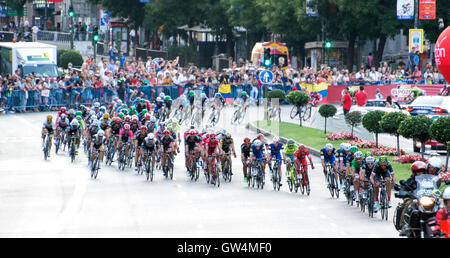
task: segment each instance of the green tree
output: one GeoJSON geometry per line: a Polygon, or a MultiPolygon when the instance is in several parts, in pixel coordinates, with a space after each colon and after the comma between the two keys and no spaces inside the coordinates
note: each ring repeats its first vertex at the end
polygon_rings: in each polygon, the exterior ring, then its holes
{"type": "Polygon", "coordinates": [[[144,8],[146,4],[142,3],[138,0],[129,0],[125,1],[121,0],[86,0],[93,4],[101,4],[103,9],[110,11],[113,17],[118,17],[127,18],[137,27],[142,25],[145,15],[145,8],[144,8]]]}
{"type": "Polygon", "coordinates": [[[270,91],[267,95],[267,97],[269,100],[277,98],[279,99],[279,103],[281,104],[286,98],[286,95],[284,91],[279,89],[277,89],[270,91]]]}
{"type": "Polygon", "coordinates": [[[81,67],[83,63],[83,58],[81,54],[78,51],[74,50],[68,50],[62,54],[60,58],[61,60],[60,64],[57,64],[61,67],[65,69],[68,69],[68,63],[72,63],[73,67],[81,67]]]}
{"type": "Polygon", "coordinates": [[[434,120],[430,127],[430,131],[432,138],[439,142],[446,144],[447,144],[446,166],[447,171],[448,169],[449,154],[450,144],[450,117],[448,116],[443,116],[439,118],[435,120],[434,120]]]}
{"type": "Polygon", "coordinates": [[[288,102],[297,107],[300,113],[299,114],[300,126],[302,126],[302,107],[306,106],[309,103],[310,97],[307,93],[300,91],[291,91],[286,97],[288,101],[288,102]]]}
{"type": "Polygon", "coordinates": [[[374,111],[369,112],[363,116],[362,121],[363,127],[369,131],[370,132],[375,133],[376,139],[376,146],[378,149],[378,134],[383,132],[383,131],[379,122],[380,122],[382,118],[386,113],[382,111],[376,110],[374,111]]]}
{"type": "Polygon", "coordinates": [[[321,105],[318,111],[321,116],[324,117],[325,121],[324,133],[326,134],[327,122],[327,118],[335,115],[337,111],[337,109],[334,105],[330,104],[324,104],[322,105],[321,105]]]}
{"type": "Polygon", "coordinates": [[[422,159],[424,159],[425,143],[427,140],[431,139],[430,128],[432,123],[432,119],[422,115],[417,116],[411,116],[402,121],[397,132],[401,135],[406,138],[411,138],[416,139],[420,141],[422,145],[421,152],[422,159]]]}
{"type": "Polygon", "coordinates": [[[347,124],[351,126],[351,132],[353,138],[353,136],[354,127],[356,127],[361,123],[362,117],[361,113],[356,111],[354,112],[350,112],[345,115],[345,120],[347,124]]]}
{"type": "Polygon", "coordinates": [[[400,125],[402,121],[406,119],[407,116],[404,113],[400,112],[391,112],[386,114],[381,118],[380,125],[383,131],[392,135],[395,135],[397,138],[397,153],[399,157],[400,155],[400,146],[399,139],[400,135],[398,131],[400,125]]]}

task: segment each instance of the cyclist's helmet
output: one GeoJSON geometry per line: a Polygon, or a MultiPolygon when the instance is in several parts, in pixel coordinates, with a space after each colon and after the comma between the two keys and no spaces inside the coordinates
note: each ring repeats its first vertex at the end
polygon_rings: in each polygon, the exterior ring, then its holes
{"type": "Polygon", "coordinates": [[[146,113],[145,116],[145,120],[150,120],[151,119],[151,115],[148,113],[146,113]]]}
{"type": "Polygon", "coordinates": [[[355,158],[358,159],[362,159],[363,157],[363,153],[360,151],[359,151],[355,153],[355,158]]]}
{"type": "Polygon", "coordinates": [[[251,139],[247,137],[244,138],[244,143],[250,143],[251,141],[251,139]]]}
{"type": "Polygon", "coordinates": [[[434,168],[436,169],[435,174],[438,174],[442,168],[443,165],[441,160],[437,157],[431,157],[428,162],[428,168],[434,168]]]}
{"type": "Polygon", "coordinates": [[[149,140],[153,140],[155,136],[154,135],[153,133],[150,133],[146,138],[147,143],[149,140]]]}
{"type": "Polygon", "coordinates": [[[164,100],[167,101],[171,100],[171,97],[169,96],[165,96],[164,100]]]}
{"type": "Polygon", "coordinates": [[[375,158],[371,156],[367,156],[365,160],[367,164],[373,164],[375,162],[375,158]]]}
{"type": "Polygon", "coordinates": [[[61,114],[62,113],[68,112],[67,111],[66,107],[61,107],[60,110],[61,114]]]}
{"type": "Polygon", "coordinates": [[[264,135],[260,133],[257,135],[257,139],[259,140],[263,140],[264,139],[264,135]]]}
{"type": "Polygon", "coordinates": [[[146,109],[144,109],[140,112],[144,115],[146,115],[148,112],[148,110],[146,109]]]}
{"type": "Polygon", "coordinates": [[[195,136],[196,135],[196,131],[193,129],[192,128],[189,132],[190,137],[191,136],[195,136]]]}
{"type": "Polygon", "coordinates": [[[94,105],[95,108],[99,108],[100,107],[100,103],[99,102],[95,102],[94,105]]]}
{"type": "Polygon", "coordinates": [[[69,116],[70,114],[75,115],[75,110],[74,109],[70,109],[68,113],[69,113],[69,116]]]}
{"type": "Polygon", "coordinates": [[[136,109],[136,107],[135,106],[131,106],[130,109],[130,111],[135,111],[136,109]]]}
{"type": "Polygon", "coordinates": [[[128,109],[124,108],[126,109],[122,109],[122,113],[126,115],[128,115],[128,111],[129,113],[128,109]]]}
{"type": "Polygon", "coordinates": [[[290,146],[295,145],[295,141],[291,139],[289,141],[288,139],[287,145],[290,146]]]}
{"type": "Polygon", "coordinates": [[[190,92],[189,90],[189,96],[193,96],[195,93],[195,92],[191,90],[190,92]]]}
{"type": "Polygon", "coordinates": [[[172,118],[172,124],[178,124],[178,120],[176,118],[172,118]]]}
{"type": "Polygon", "coordinates": [[[254,144],[256,147],[260,147],[262,144],[263,143],[259,140],[255,140],[254,143],[254,144]]]}
{"type": "Polygon", "coordinates": [[[156,100],[156,102],[161,102],[163,100],[159,97],[157,97],[156,100]]]}
{"type": "Polygon", "coordinates": [[[381,155],[378,161],[379,165],[383,167],[387,166],[388,162],[388,161],[387,157],[383,155],[382,157],[381,155]]]}
{"type": "Polygon", "coordinates": [[[231,139],[231,134],[230,133],[226,133],[225,135],[225,139],[231,139]]]}
{"type": "Polygon", "coordinates": [[[273,142],[279,142],[280,140],[280,138],[278,136],[274,136],[273,138],[273,142]]]}
{"type": "Polygon", "coordinates": [[[349,150],[350,150],[351,153],[357,153],[355,152],[359,151],[358,147],[354,146],[351,146],[349,150]]]}
{"type": "Polygon", "coordinates": [[[248,95],[247,94],[246,90],[245,92],[244,90],[241,95],[244,96],[248,95]]]}
{"type": "Polygon", "coordinates": [[[84,105],[80,105],[80,110],[85,110],[86,108],[84,105]]]}
{"type": "Polygon", "coordinates": [[[205,93],[201,93],[201,98],[207,98],[207,95],[205,93]]]}
{"type": "Polygon", "coordinates": [[[366,159],[368,157],[373,156],[373,154],[369,151],[368,150],[365,154],[366,159]]]}
{"type": "Polygon", "coordinates": [[[52,120],[53,118],[53,116],[52,115],[48,115],[47,118],[47,120],[52,120]]]}
{"type": "Polygon", "coordinates": [[[124,115],[124,113],[120,112],[118,115],[119,118],[122,119],[123,119],[124,115]]]}
{"type": "Polygon", "coordinates": [[[97,136],[100,137],[104,137],[105,136],[105,132],[103,130],[99,130],[97,133],[97,136]]]}
{"type": "Polygon", "coordinates": [[[157,120],[156,117],[151,117],[150,122],[156,123],[157,120]]]}
{"type": "Polygon", "coordinates": [[[131,120],[131,116],[127,115],[126,115],[124,120],[127,122],[130,122],[131,120]]]}
{"type": "Polygon", "coordinates": [[[164,133],[163,131],[164,135],[170,135],[170,131],[166,129],[165,131],[164,129],[164,133]]]}
{"type": "Polygon", "coordinates": [[[444,205],[446,201],[450,200],[450,187],[448,187],[446,188],[445,189],[442,194],[442,198],[444,202],[444,205]]]}
{"type": "Polygon", "coordinates": [[[78,127],[79,125],[79,124],[78,120],[74,119],[74,121],[73,119],[70,125],[72,126],[70,127],[78,127]]]}
{"type": "Polygon", "coordinates": [[[82,121],[82,117],[81,116],[77,116],[75,117],[80,123],[82,121]]]}
{"type": "Polygon", "coordinates": [[[327,143],[325,147],[327,151],[329,151],[333,150],[334,147],[333,146],[331,143],[328,143],[328,145],[327,143]]]}
{"type": "Polygon", "coordinates": [[[105,113],[103,116],[104,119],[109,119],[110,117],[108,113],[105,113]]]}
{"type": "Polygon", "coordinates": [[[427,167],[426,163],[422,161],[415,161],[411,166],[411,171],[413,176],[417,175],[417,173],[426,173],[427,167]]]}
{"type": "Polygon", "coordinates": [[[344,148],[346,144],[347,143],[341,143],[340,145],[340,149],[344,149],[344,148]]]}
{"type": "Polygon", "coordinates": [[[221,97],[221,94],[220,93],[216,93],[215,96],[217,98],[221,97]]]}
{"type": "Polygon", "coordinates": [[[215,139],[216,138],[216,134],[214,133],[210,133],[210,139],[215,139]]]}
{"type": "Polygon", "coordinates": [[[100,111],[104,113],[106,111],[106,107],[105,106],[101,106],[100,109],[100,111]]]}
{"type": "Polygon", "coordinates": [[[116,117],[114,121],[114,122],[118,124],[121,123],[121,119],[118,117],[116,117]]]}
{"type": "Polygon", "coordinates": [[[347,143],[345,143],[344,148],[343,147],[344,151],[350,151],[351,145],[347,143]]]}
{"type": "Polygon", "coordinates": [[[303,152],[304,151],[306,150],[306,147],[302,144],[301,143],[298,147],[298,150],[303,152]]]}
{"type": "Polygon", "coordinates": [[[124,127],[125,132],[126,131],[130,130],[130,125],[129,124],[125,124],[124,127]]]}
{"type": "Polygon", "coordinates": [[[163,99],[165,98],[165,93],[161,92],[159,96],[162,100],[163,99]]]}
{"type": "Polygon", "coordinates": [[[132,121],[133,123],[137,123],[139,121],[138,116],[134,115],[132,117],[132,121]]]}
{"type": "Polygon", "coordinates": [[[140,130],[146,132],[148,128],[146,126],[142,126],[141,125],[140,130]]]}

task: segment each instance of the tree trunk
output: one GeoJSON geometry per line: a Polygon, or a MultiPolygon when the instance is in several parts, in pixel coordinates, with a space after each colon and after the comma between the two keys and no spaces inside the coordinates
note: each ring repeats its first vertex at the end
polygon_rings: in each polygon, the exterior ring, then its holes
{"type": "Polygon", "coordinates": [[[326,134],[327,120],[326,116],[325,118],[325,129],[324,133],[326,134]]]}
{"type": "Polygon", "coordinates": [[[352,70],[353,72],[353,68],[355,56],[355,52],[356,36],[357,36],[356,33],[351,33],[348,39],[349,45],[348,44],[347,62],[347,68],[351,74],[352,70]]]}
{"type": "Polygon", "coordinates": [[[378,133],[375,133],[376,139],[376,148],[378,148],[378,133]]]}
{"type": "Polygon", "coordinates": [[[388,38],[384,35],[381,35],[379,39],[379,41],[376,53],[374,59],[374,64],[378,64],[374,66],[381,67],[381,64],[379,64],[382,59],[383,54],[385,46],[387,39],[388,38]]]}
{"type": "Polygon", "coordinates": [[[397,156],[400,156],[400,151],[399,140],[399,136],[401,135],[397,134],[397,156]]]}
{"type": "Polygon", "coordinates": [[[445,167],[445,171],[449,170],[448,164],[449,160],[449,152],[447,152],[446,159],[445,167]]]}
{"type": "Polygon", "coordinates": [[[421,155],[423,161],[424,159],[425,145],[425,141],[421,141],[421,155]]]}
{"type": "Polygon", "coordinates": [[[232,31],[229,31],[226,35],[226,44],[227,58],[231,58],[230,57],[234,59],[234,53],[233,36],[232,31]]]}

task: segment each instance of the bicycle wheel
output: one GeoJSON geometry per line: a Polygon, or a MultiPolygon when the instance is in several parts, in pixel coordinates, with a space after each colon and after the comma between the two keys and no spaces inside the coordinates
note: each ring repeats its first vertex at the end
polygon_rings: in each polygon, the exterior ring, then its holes
{"type": "Polygon", "coordinates": [[[278,175],[277,177],[278,172],[278,168],[276,165],[273,169],[272,174],[272,181],[274,190],[278,189],[277,188],[278,180],[278,175]]]}
{"type": "Polygon", "coordinates": [[[381,195],[381,207],[382,213],[381,211],[382,219],[388,220],[388,207],[387,198],[387,194],[385,190],[382,190],[381,195]]]}
{"type": "Polygon", "coordinates": [[[290,113],[290,118],[293,119],[299,114],[299,111],[297,107],[295,106],[293,106],[290,113]]]}
{"type": "Polygon", "coordinates": [[[55,154],[57,154],[60,146],[60,143],[61,139],[59,135],[57,139],[56,138],[55,149],[55,154]]]}
{"type": "MultiPolygon", "coordinates": [[[[337,181],[336,177],[334,177],[334,189],[336,197],[337,198],[339,198],[339,192],[338,179],[337,181]]],[[[336,174],[333,175],[336,176],[336,174]]]]}
{"type": "Polygon", "coordinates": [[[219,187],[220,187],[220,171],[218,167],[216,167],[216,186],[219,187]]]}
{"type": "Polygon", "coordinates": [[[96,179],[98,174],[98,170],[100,169],[100,165],[97,157],[95,168],[94,166],[95,170],[94,168],[94,179],[96,179]]]}
{"type": "Polygon", "coordinates": [[[245,117],[246,111],[247,110],[243,109],[238,120],[238,122],[240,125],[243,121],[245,117]]]}
{"type": "Polygon", "coordinates": [[[331,174],[331,172],[328,172],[328,186],[331,196],[334,197],[334,175],[331,174]]]}
{"type": "Polygon", "coordinates": [[[373,190],[371,189],[369,189],[368,194],[368,205],[367,210],[368,208],[368,213],[369,217],[373,218],[374,206],[374,197],[373,190]]]}
{"type": "Polygon", "coordinates": [[[303,113],[303,121],[307,121],[311,116],[312,106],[313,105],[309,104],[306,107],[306,108],[303,113]]]}
{"type": "Polygon", "coordinates": [[[72,139],[71,143],[70,154],[71,158],[71,162],[73,163],[75,158],[75,145],[72,139]]]}
{"type": "Polygon", "coordinates": [[[233,114],[232,120],[231,123],[234,124],[238,121],[239,117],[238,110],[236,110],[233,114]]]}
{"type": "Polygon", "coordinates": [[[305,182],[306,190],[308,197],[310,194],[310,185],[309,181],[308,174],[306,171],[304,174],[304,178],[305,182]]]}

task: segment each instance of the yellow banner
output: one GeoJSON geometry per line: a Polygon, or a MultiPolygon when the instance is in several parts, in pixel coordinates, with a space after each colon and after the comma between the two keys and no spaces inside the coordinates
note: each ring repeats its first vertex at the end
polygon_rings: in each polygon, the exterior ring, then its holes
{"type": "Polygon", "coordinates": [[[325,90],[327,90],[330,84],[331,83],[323,82],[318,84],[304,83],[300,83],[301,88],[306,88],[309,92],[313,92],[315,91],[319,92],[325,90]]]}

